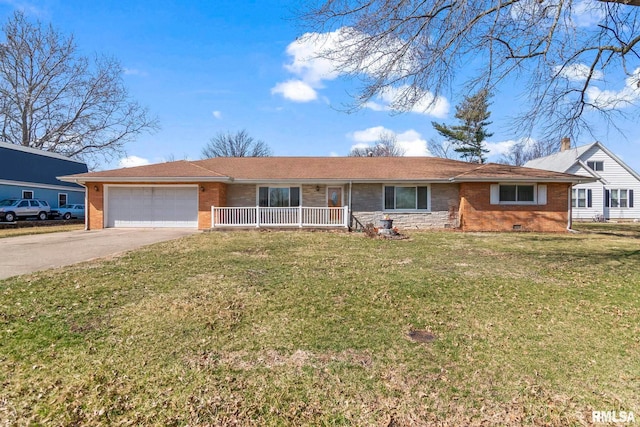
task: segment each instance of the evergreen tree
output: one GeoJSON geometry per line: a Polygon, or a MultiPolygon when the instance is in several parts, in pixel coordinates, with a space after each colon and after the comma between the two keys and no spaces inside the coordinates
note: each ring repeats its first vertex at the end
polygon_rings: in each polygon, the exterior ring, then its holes
{"type": "Polygon", "coordinates": [[[488,99],[490,95],[487,90],[484,89],[471,96],[466,97],[460,105],[456,106],[456,112],[455,116],[461,123],[458,125],[449,126],[433,122],[431,123],[437,131],[448,141],[454,144],[454,151],[458,153],[463,160],[470,162],[484,163],[486,159],[484,155],[489,152],[484,146],[484,141],[493,134],[488,132],[487,128],[492,122],[487,121],[491,114],[488,110],[488,99]]]}

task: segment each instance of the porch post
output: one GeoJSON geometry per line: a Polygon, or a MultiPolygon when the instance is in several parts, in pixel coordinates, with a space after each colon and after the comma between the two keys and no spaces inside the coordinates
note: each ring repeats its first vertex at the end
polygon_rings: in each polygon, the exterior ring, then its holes
{"type": "Polygon", "coordinates": [[[215,226],[215,219],[214,214],[215,210],[215,206],[212,205],[211,208],[211,228],[214,228],[215,226]]]}
{"type": "Polygon", "coordinates": [[[343,226],[347,228],[348,228],[349,224],[349,220],[348,216],[349,210],[349,206],[344,206],[343,209],[343,226]]]}
{"type": "Polygon", "coordinates": [[[302,208],[301,204],[298,208],[298,216],[299,214],[298,222],[299,228],[302,228],[303,226],[303,215],[302,208]]]}
{"type": "Polygon", "coordinates": [[[260,226],[260,209],[259,205],[257,206],[256,207],[256,228],[259,228],[260,226]]]}

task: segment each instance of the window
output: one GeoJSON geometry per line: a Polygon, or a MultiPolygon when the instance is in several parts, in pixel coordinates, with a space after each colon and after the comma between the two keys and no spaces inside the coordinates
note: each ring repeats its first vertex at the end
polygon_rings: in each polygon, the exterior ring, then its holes
{"type": "Polygon", "coordinates": [[[27,207],[29,206],[29,202],[25,200],[21,201],[17,206],[18,207],[27,207]]]}
{"type": "Polygon", "coordinates": [[[529,202],[533,203],[535,200],[535,196],[534,185],[500,185],[499,202],[512,202],[516,203],[521,202],[529,202]]]}
{"type": "Polygon", "coordinates": [[[60,207],[67,204],[67,201],[68,197],[66,193],[58,193],[58,206],[60,207]]]}
{"type": "Polygon", "coordinates": [[[535,205],[547,205],[547,185],[534,183],[520,183],[522,184],[509,183],[499,184],[490,184],[490,204],[535,205]]]}
{"type": "Polygon", "coordinates": [[[595,171],[603,171],[604,169],[604,162],[602,161],[587,161],[587,166],[591,169],[595,171]]]}
{"type": "Polygon", "coordinates": [[[258,202],[260,207],[295,207],[300,206],[300,187],[259,187],[258,196],[258,202]]]}
{"type": "Polygon", "coordinates": [[[428,187],[424,186],[384,186],[384,210],[428,210],[428,187]]]}
{"type": "Polygon", "coordinates": [[[634,191],[630,189],[610,189],[605,191],[605,206],[613,208],[632,208],[634,205],[634,191]]]}
{"type": "Polygon", "coordinates": [[[34,192],[30,190],[23,190],[22,193],[22,198],[27,199],[33,199],[34,197],[34,192]]]}
{"type": "Polygon", "coordinates": [[[582,208],[586,207],[591,208],[592,206],[592,189],[572,189],[572,207],[577,208],[582,208]]]}

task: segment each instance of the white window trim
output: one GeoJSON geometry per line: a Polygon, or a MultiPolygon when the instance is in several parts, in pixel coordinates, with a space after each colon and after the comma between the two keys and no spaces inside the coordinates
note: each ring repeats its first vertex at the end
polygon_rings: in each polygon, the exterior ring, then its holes
{"type": "MultiPolygon", "coordinates": [[[[268,189],[275,188],[285,188],[289,189],[293,187],[299,188],[300,207],[304,207],[303,200],[303,192],[302,185],[298,185],[294,184],[290,185],[284,184],[279,185],[265,184],[257,184],[255,190],[256,194],[255,205],[259,207],[260,200],[260,196],[259,192],[261,187],[267,187],[268,189]]],[[[289,208],[294,207],[292,208],[296,208],[299,206],[288,206],[289,208]]],[[[289,199],[289,203],[291,203],[290,198],[289,199]]]]}
{"type": "MultiPolygon", "coordinates": [[[[621,187],[617,187],[615,188],[609,188],[607,189],[609,196],[608,209],[620,209],[624,210],[629,209],[635,209],[629,206],[629,191],[634,189],[629,187],[625,188],[621,187]],[[626,191],[626,206],[620,206],[620,202],[621,198],[620,195],[621,191],[626,191]],[[613,196],[612,198],[613,191],[617,191],[618,197],[618,206],[613,207],[613,196]]],[[[634,203],[635,206],[635,200],[634,203]]]]}
{"type": "Polygon", "coordinates": [[[60,201],[60,196],[63,195],[64,195],[66,199],[66,203],[64,204],[68,204],[69,200],[68,194],[66,193],[58,193],[58,207],[60,207],[61,206],[60,201]]]}
{"type": "Polygon", "coordinates": [[[589,189],[585,188],[573,188],[572,191],[572,209],[593,209],[588,207],[588,193],[589,189]],[[578,203],[580,199],[578,197],[579,191],[584,191],[584,198],[585,206],[579,206],[579,203],[578,203]],[[573,206],[573,202],[575,199],[575,206],[573,206]]]}
{"type": "Polygon", "coordinates": [[[35,191],[31,190],[22,190],[22,199],[35,199],[35,191]],[[31,193],[31,197],[29,198],[25,196],[25,193],[31,193]]]}
{"type": "Polygon", "coordinates": [[[432,195],[431,184],[417,183],[386,183],[382,185],[382,196],[381,201],[382,205],[382,212],[387,213],[431,213],[431,199],[432,195]],[[417,187],[427,187],[427,209],[385,209],[385,187],[389,186],[398,187],[411,187],[416,188],[416,207],[417,205],[417,187]]]}
{"type": "Polygon", "coordinates": [[[501,182],[496,184],[491,184],[490,189],[490,204],[503,205],[547,205],[547,187],[545,184],[541,184],[530,182],[501,182]],[[533,186],[534,201],[500,201],[500,186],[533,186]]]}
{"type": "Polygon", "coordinates": [[[604,170],[604,161],[602,160],[589,160],[587,161],[586,162],[587,166],[592,170],[596,172],[603,172],[604,170]],[[599,170],[597,169],[597,165],[599,164],[603,167],[599,170]],[[589,163],[592,163],[593,167],[589,166],[589,163]]]}

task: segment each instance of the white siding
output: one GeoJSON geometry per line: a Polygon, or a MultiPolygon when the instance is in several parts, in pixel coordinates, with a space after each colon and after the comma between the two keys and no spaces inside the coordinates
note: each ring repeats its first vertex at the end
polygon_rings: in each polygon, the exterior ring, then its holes
{"type": "MultiPolygon", "coordinates": [[[[574,188],[583,188],[592,190],[592,208],[573,208],[573,219],[590,219],[597,214],[603,215],[608,219],[633,219],[640,218],[640,199],[640,182],[619,163],[596,145],[585,152],[580,158],[585,164],[589,161],[603,161],[605,170],[596,172],[603,178],[604,182],[599,181],[593,183],[576,185],[574,188]],[[634,208],[609,208],[605,207],[604,198],[605,189],[630,189],[634,191],[634,208]]],[[[585,174],[582,172],[573,168],[566,172],[571,173],[585,174]]]]}

